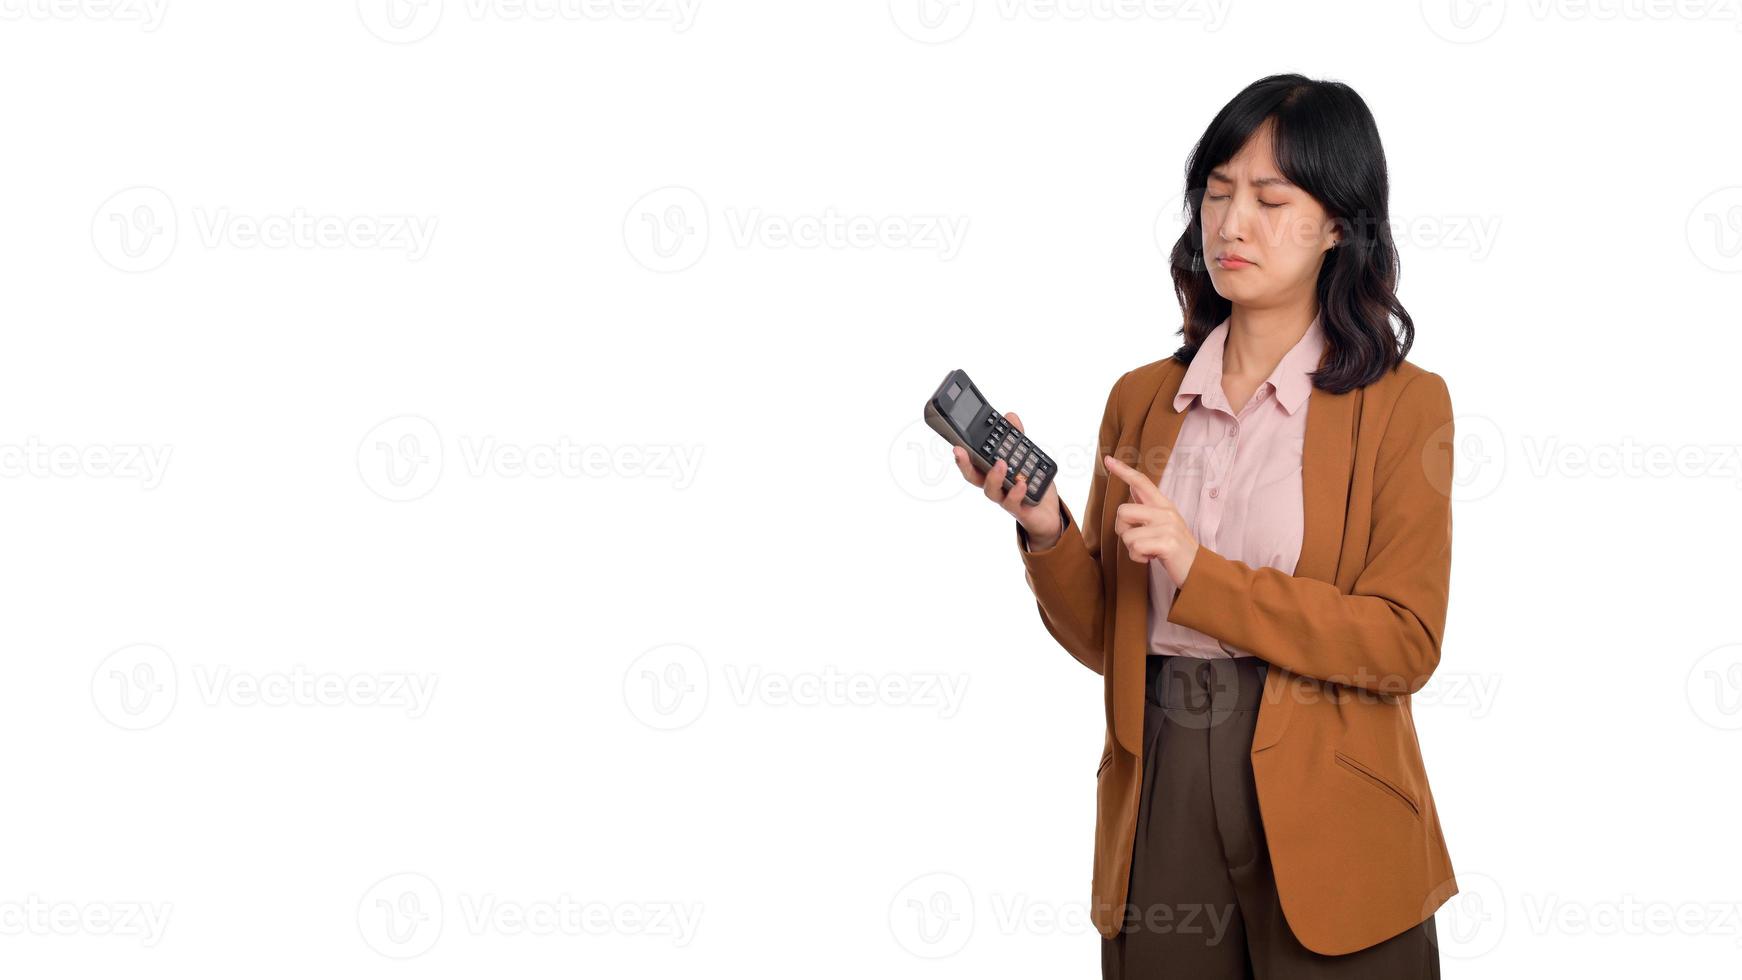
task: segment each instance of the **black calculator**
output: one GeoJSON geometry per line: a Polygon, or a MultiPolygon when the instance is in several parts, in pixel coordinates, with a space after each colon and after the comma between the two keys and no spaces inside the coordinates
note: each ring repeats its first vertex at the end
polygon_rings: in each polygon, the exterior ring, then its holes
{"type": "Polygon", "coordinates": [[[1008,464],[1002,487],[1007,491],[1014,485],[1017,474],[1025,475],[1028,481],[1024,502],[1030,506],[1039,502],[1057,471],[1054,461],[989,405],[964,371],[957,369],[948,375],[925,406],[925,422],[952,444],[964,447],[977,470],[987,474],[999,459],[1008,464]]]}

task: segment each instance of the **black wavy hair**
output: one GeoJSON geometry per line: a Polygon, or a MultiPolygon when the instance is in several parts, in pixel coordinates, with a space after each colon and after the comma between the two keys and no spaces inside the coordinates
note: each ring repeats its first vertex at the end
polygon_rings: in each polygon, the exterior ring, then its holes
{"type": "Polygon", "coordinates": [[[1350,85],[1292,74],[1269,75],[1247,86],[1219,111],[1195,145],[1186,167],[1184,210],[1190,220],[1170,254],[1175,291],[1182,309],[1184,343],[1172,358],[1188,364],[1209,333],[1231,313],[1232,304],[1214,290],[1202,251],[1201,206],[1210,171],[1232,158],[1267,120],[1273,120],[1273,154],[1282,174],[1322,205],[1342,232],[1341,242],[1326,252],[1316,287],[1328,348],[1323,365],[1311,376],[1315,387],[1338,394],[1366,385],[1403,361],[1414,342],[1414,324],[1395,294],[1400,266],[1389,223],[1389,183],[1383,149],[1373,115],[1350,85]]]}

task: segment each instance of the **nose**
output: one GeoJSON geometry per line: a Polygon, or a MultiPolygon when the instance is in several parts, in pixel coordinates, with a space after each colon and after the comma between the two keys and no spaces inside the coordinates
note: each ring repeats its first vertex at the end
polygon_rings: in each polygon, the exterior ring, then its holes
{"type": "Polygon", "coordinates": [[[1217,228],[1217,234],[1223,242],[1244,242],[1243,228],[1244,224],[1244,210],[1237,199],[1228,202],[1228,206],[1223,209],[1220,221],[1217,228]]]}

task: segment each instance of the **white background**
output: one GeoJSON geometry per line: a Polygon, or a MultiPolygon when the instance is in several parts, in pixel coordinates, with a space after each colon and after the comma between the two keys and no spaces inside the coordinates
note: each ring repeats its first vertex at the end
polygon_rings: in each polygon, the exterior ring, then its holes
{"type": "Polygon", "coordinates": [[[1461,433],[1453,595],[1442,664],[1415,713],[1462,894],[1438,912],[1446,976],[1732,976],[1742,951],[1742,864],[1733,845],[1742,732],[1736,299],[1742,282],[1742,145],[1731,99],[1742,17],[1721,6],[1073,1],[873,2],[524,6],[504,0],[274,3],[0,0],[3,133],[0,547],[7,792],[0,822],[0,969],[10,976],[694,977],[1097,976],[1097,940],[1087,921],[1102,690],[1042,629],[1006,518],[966,491],[918,412],[946,371],[961,366],[1065,466],[1061,492],[1081,507],[1097,423],[1113,379],[1179,345],[1166,261],[1187,152],[1218,107],[1258,76],[1289,70],[1350,82],[1369,102],[1386,143],[1415,361],[1448,379],[1461,433]],[[803,237],[846,218],[880,229],[869,241],[803,237]]]}

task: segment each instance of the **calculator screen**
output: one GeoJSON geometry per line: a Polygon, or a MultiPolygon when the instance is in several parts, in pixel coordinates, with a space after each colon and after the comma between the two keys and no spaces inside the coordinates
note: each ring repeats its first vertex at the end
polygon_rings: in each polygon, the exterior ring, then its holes
{"type": "Polygon", "coordinates": [[[950,413],[951,420],[959,430],[967,431],[974,421],[978,418],[983,406],[971,389],[963,392],[952,407],[950,413]]]}

